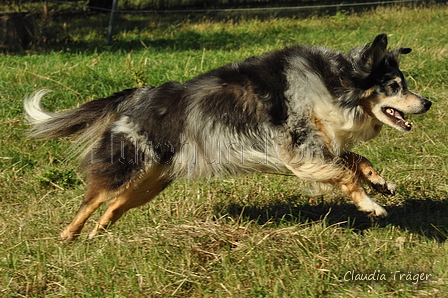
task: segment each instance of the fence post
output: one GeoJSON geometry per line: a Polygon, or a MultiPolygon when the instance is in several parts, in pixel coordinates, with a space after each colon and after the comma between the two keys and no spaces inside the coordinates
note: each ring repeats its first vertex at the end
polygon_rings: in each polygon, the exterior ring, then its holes
{"type": "Polygon", "coordinates": [[[106,42],[108,45],[111,44],[112,37],[113,33],[113,25],[115,17],[115,12],[117,9],[118,4],[118,0],[113,0],[112,7],[110,15],[109,25],[108,27],[107,38],[106,42]]]}

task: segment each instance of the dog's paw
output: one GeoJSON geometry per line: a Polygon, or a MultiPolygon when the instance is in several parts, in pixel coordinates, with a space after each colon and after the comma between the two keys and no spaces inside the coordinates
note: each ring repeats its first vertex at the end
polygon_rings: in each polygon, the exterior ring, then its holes
{"type": "Polygon", "coordinates": [[[372,187],[378,192],[387,195],[394,195],[397,188],[397,184],[396,186],[394,183],[384,180],[384,183],[372,183],[372,187]]]}
{"type": "Polygon", "coordinates": [[[99,224],[97,224],[94,229],[90,232],[88,236],[88,240],[92,240],[96,238],[100,234],[106,231],[106,227],[103,226],[99,224]]]}
{"type": "Polygon", "coordinates": [[[388,215],[387,211],[373,200],[368,197],[363,200],[357,205],[358,209],[363,212],[368,213],[369,217],[383,218],[388,216],[388,215]]]}
{"type": "Polygon", "coordinates": [[[394,183],[384,180],[384,183],[371,183],[372,186],[377,192],[388,195],[395,195],[397,186],[394,183]]]}
{"type": "Polygon", "coordinates": [[[79,235],[79,233],[76,233],[72,231],[66,229],[60,234],[59,238],[62,243],[65,243],[70,242],[76,239],[79,235]]]}

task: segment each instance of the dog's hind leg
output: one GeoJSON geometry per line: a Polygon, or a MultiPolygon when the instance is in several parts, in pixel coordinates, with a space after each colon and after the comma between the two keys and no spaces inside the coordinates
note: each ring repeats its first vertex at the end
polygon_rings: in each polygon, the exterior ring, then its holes
{"type": "Polygon", "coordinates": [[[377,171],[374,167],[372,163],[366,158],[360,155],[356,154],[352,152],[345,152],[341,158],[351,170],[360,174],[363,180],[367,183],[378,192],[391,195],[395,194],[396,186],[395,184],[384,179],[377,171]]]}
{"type": "Polygon", "coordinates": [[[164,189],[171,181],[170,179],[155,175],[152,172],[152,175],[146,175],[146,178],[137,182],[130,183],[126,188],[125,191],[111,201],[107,209],[98,221],[96,226],[89,235],[89,239],[93,238],[102,230],[104,230],[114,223],[126,212],[130,209],[144,205],[152,199],[164,189]]]}
{"type": "Polygon", "coordinates": [[[78,237],[85,223],[92,213],[105,202],[112,198],[112,194],[105,189],[96,187],[93,184],[87,191],[83,202],[77,213],[69,225],[64,229],[60,235],[60,239],[63,241],[71,241],[78,237]]]}

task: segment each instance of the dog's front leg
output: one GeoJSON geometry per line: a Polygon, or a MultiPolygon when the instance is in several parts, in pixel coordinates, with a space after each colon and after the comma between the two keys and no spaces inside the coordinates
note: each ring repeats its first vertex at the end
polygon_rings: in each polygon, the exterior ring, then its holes
{"type": "Polygon", "coordinates": [[[363,156],[357,154],[352,152],[345,152],[341,157],[344,162],[348,168],[355,172],[359,173],[364,181],[367,183],[378,192],[385,194],[391,195],[395,194],[396,186],[395,184],[384,179],[377,171],[369,160],[363,156]]]}
{"type": "Polygon", "coordinates": [[[358,167],[354,166],[346,166],[340,159],[332,160],[322,157],[309,159],[297,158],[298,155],[290,151],[284,150],[280,153],[286,167],[292,171],[295,175],[303,179],[310,181],[330,184],[344,191],[352,200],[359,210],[370,214],[376,217],[386,217],[387,213],[385,209],[372,199],[367,193],[362,185],[363,173],[358,171],[358,167]]]}
{"type": "Polygon", "coordinates": [[[337,182],[336,185],[338,185],[341,190],[348,194],[359,210],[367,213],[372,216],[379,217],[385,217],[388,215],[386,210],[381,206],[367,194],[361,183],[359,178],[354,175],[352,182],[337,182]]]}

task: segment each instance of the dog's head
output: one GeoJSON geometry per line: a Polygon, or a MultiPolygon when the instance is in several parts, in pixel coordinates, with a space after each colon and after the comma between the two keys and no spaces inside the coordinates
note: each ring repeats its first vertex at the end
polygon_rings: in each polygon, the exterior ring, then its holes
{"type": "Polygon", "coordinates": [[[428,111],[432,103],[422,96],[415,93],[407,89],[406,81],[399,67],[400,55],[411,53],[411,48],[399,48],[392,51],[387,51],[387,38],[386,34],[379,34],[372,43],[361,48],[355,49],[349,53],[352,60],[352,66],[355,73],[355,77],[359,78],[364,91],[358,104],[364,108],[369,114],[383,123],[388,125],[401,131],[409,131],[413,126],[404,118],[404,114],[419,114],[428,111]]]}

